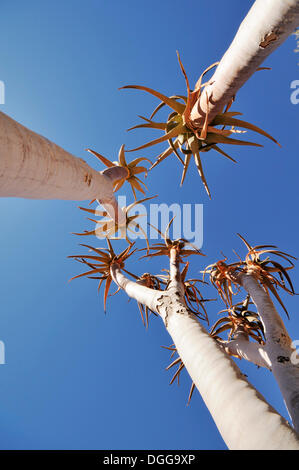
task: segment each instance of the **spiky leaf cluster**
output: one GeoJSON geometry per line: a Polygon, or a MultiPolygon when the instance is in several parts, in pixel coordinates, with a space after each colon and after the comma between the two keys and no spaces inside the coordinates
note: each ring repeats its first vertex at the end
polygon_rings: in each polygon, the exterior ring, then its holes
{"type": "Polygon", "coordinates": [[[225,261],[228,259],[226,258],[221,260],[206,267],[203,274],[209,274],[211,284],[217,289],[218,293],[223,301],[227,306],[232,306],[232,296],[237,293],[233,290],[233,286],[235,286],[238,292],[239,289],[236,283],[235,279],[235,275],[236,271],[240,268],[240,263],[233,263],[229,265],[225,261]]]}
{"type": "MultiPolygon", "coordinates": [[[[147,254],[141,258],[149,257],[150,258],[164,255],[169,256],[172,249],[176,250],[179,256],[180,262],[182,262],[182,258],[187,257],[191,255],[199,255],[204,256],[199,249],[187,240],[182,238],[174,240],[169,239],[169,230],[174,219],[174,216],[168,224],[164,233],[163,233],[158,229],[150,224],[156,231],[160,234],[164,241],[164,243],[156,243],[149,246],[147,250],[147,254]],[[187,248],[190,245],[191,249],[187,248]]],[[[139,250],[142,251],[143,249],[139,250]]]]}
{"type": "Polygon", "coordinates": [[[187,96],[179,95],[167,96],[159,92],[148,87],[135,85],[128,85],[121,88],[124,89],[135,89],[147,92],[152,95],[161,100],[160,104],[155,108],[149,119],[139,116],[144,122],[129,129],[144,128],[156,129],[164,131],[164,135],[129,151],[138,151],[166,141],[170,146],[157,157],[155,162],[150,169],[152,169],[172,154],[175,154],[183,166],[183,171],[181,181],[181,185],[183,184],[190,162],[192,155],[203,184],[209,196],[211,195],[203,169],[200,153],[206,152],[212,149],[234,162],[236,161],[220,148],[219,149],[218,144],[226,144],[246,146],[256,146],[261,147],[261,145],[253,142],[231,138],[231,134],[238,134],[246,131],[237,130],[236,127],[253,131],[259,133],[277,143],[275,139],[267,133],[258,127],[245,121],[235,118],[236,115],[240,115],[242,113],[228,111],[231,103],[228,104],[224,113],[218,114],[209,124],[209,100],[206,94],[207,108],[204,123],[200,125],[195,124],[191,118],[191,112],[195,104],[199,99],[203,92],[202,90],[206,84],[202,82],[204,75],[219,63],[213,64],[204,71],[197,82],[193,91],[191,91],[187,75],[178,54],[179,64],[185,79],[187,90],[187,96]],[[167,106],[173,111],[169,114],[166,122],[159,122],[153,121],[153,118],[163,106],[167,106]],[[225,128],[229,125],[229,129],[225,128]]]}
{"type": "Polygon", "coordinates": [[[256,341],[260,344],[264,344],[264,330],[258,314],[248,309],[250,303],[250,296],[247,296],[244,302],[239,302],[227,309],[222,310],[218,313],[226,313],[227,315],[218,319],[212,327],[210,333],[213,338],[218,338],[218,335],[225,331],[228,331],[228,340],[232,339],[237,331],[241,331],[256,341]]]}
{"type": "Polygon", "coordinates": [[[98,292],[104,282],[105,285],[104,294],[104,311],[106,311],[106,303],[108,294],[112,280],[110,269],[115,262],[121,269],[124,268],[124,263],[136,250],[131,251],[134,244],[131,244],[118,255],[114,251],[110,241],[107,237],[107,248],[96,248],[89,245],[80,245],[90,249],[88,250],[94,254],[74,255],[68,257],[80,262],[89,267],[89,270],[73,277],[72,280],[86,276],[91,279],[99,279],[98,292]]]}
{"type": "Polygon", "coordinates": [[[277,249],[277,246],[273,245],[263,245],[251,246],[239,233],[238,235],[246,246],[248,250],[244,263],[244,269],[251,272],[259,281],[266,291],[270,291],[279,303],[289,318],[287,310],[282,301],[277,291],[278,287],[279,288],[292,295],[296,294],[290,277],[288,271],[294,268],[293,260],[297,259],[293,256],[277,249]],[[282,259],[288,263],[288,266],[284,266],[276,259],[282,259]],[[264,255],[270,255],[265,258],[261,258],[264,255]]]}
{"type": "Polygon", "coordinates": [[[76,233],[76,235],[85,236],[93,235],[102,238],[118,239],[122,238],[126,239],[129,244],[128,232],[135,233],[133,229],[135,228],[142,233],[146,241],[148,247],[149,247],[147,235],[141,226],[136,220],[146,214],[138,214],[130,215],[129,212],[137,205],[157,197],[155,196],[146,198],[142,199],[122,208],[122,209],[125,214],[125,223],[120,223],[108,215],[107,211],[101,211],[93,209],[80,207],[80,209],[96,216],[103,217],[99,220],[88,218],[88,219],[96,224],[96,226],[93,230],[87,231],[87,230],[82,233],[76,233]]]}
{"type": "Polygon", "coordinates": [[[248,250],[247,254],[244,261],[239,257],[239,261],[231,264],[225,264],[226,258],[215,263],[209,266],[204,270],[204,276],[207,271],[210,275],[210,280],[212,284],[218,291],[221,298],[228,307],[232,307],[232,297],[236,292],[233,291],[233,284],[239,289],[236,281],[236,277],[239,272],[248,272],[255,276],[255,277],[267,292],[271,292],[282,307],[288,317],[290,317],[276,289],[280,288],[292,295],[296,294],[290,277],[288,273],[294,266],[293,260],[297,259],[293,256],[281,251],[274,245],[263,245],[251,246],[244,237],[238,234],[244,243],[248,250]],[[286,261],[288,265],[284,266],[274,258],[279,258],[286,261]],[[264,255],[272,255],[265,258],[261,258],[264,255]]]}
{"type": "MultiPolygon", "coordinates": [[[[118,160],[117,162],[113,162],[97,152],[88,148],[86,150],[95,156],[108,168],[121,167],[127,169],[127,176],[115,182],[114,191],[118,191],[123,185],[126,180],[130,184],[134,197],[135,201],[137,200],[136,191],[140,191],[144,195],[147,188],[146,184],[136,175],[140,175],[144,173],[146,177],[148,171],[146,167],[138,165],[145,160],[151,164],[153,163],[149,159],[144,157],[140,157],[135,159],[131,162],[127,163],[125,156],[124,145],[122,145],[119,151],[118,160]]],[[[94,202],[95,200],[91,201],[94,202]]]]}

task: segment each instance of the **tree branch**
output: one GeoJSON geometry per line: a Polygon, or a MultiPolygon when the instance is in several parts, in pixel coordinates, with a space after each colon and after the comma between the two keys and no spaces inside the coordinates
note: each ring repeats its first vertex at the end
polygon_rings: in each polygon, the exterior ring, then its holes
{"type": "Polygon", "coordinates": [[[284,324],[273,303],[269,295],[251,273],[240,273],[237,278],[238,281],[250,295],[256,307],[264,327],[265,336],[266,340],[265,349],[272,365],[272,370],[279,386],[287,408],[292,420],[295,429],[299,433],[299,361],[293,361],[294,351],[291,338],[289,336],[284,324]]]}
{"type": "Polygon", "coordinates": [[[209,123],[217,114],[222,112],[224,106],[230,102],[237,92],[271,53],[282,44],[299,24],[299,0],[256,0],[249,12],[241,24],[237,33],[229,48],[222,58],[215,72],[192,111],[191,117],[195,125],[202,125],[207,111],[206,92],[209,99],[209,123]]]}
{"type": "MultiPolygon", "coordinates": [[[[197,320],[195,316],[190,313],[182,301],[180,295],[175,295],[173,289],[165,291],[156,291],[129,280],[122,274],[119,267],[115,264],[110,268],[113,279],[130,297],[147,306],[160,315],[168,331],[172,338],[179,355],[208,408],[224,440],[231,449],[299,449],[299,441],[298,437],[288,424],[266,401],[262,396],[245,378],[237,366],[197,320]]],[[[172,271],[171,275],[174,282],[177,274],[177,259],[173,258],[172,271]]]]}
{"type": "Polygon", "coordinates": [[[239,332],[234,334],[234,339],[227,341],[218,340],[218,344],[230,355],[236,356],[240,359],[245,359],[250,362],[251,362],[259,367],[263,367],[271,370],[271,362],[266,351],[264,346],[258,343],[253,341],[249,341],[248,336],[243,332],[239,332]]]}
{"type": "Polygon", "coordinates": [[[157,299],[161,294],[162,291],[151,289],[143,285],[136,282],[130,280],[122,273],[119,264],[115,263],[111,266],[110,270],[113,281],[122,289],[126,292],[129,297],[134,299],[138,302],[147,306],[151,310],[158,313],[157,306],[157,299]]]}
{"type": "Polygon", "coordinates": [[[182,281],[181,283],[180,261],[179,251],[175,248],[171,248],[170,252],[169,261],[170,270],[169,273],[170,279],[170,283],[168,287],[168,292],[171,288],[172,289],[178,293],[179,293],[181,299],[185,304],[184,299],[184,287],[182,281]]]}

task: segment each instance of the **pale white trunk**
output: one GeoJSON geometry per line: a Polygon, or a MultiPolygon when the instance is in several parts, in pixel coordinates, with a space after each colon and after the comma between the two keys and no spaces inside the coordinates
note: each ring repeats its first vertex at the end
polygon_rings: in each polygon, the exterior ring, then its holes
{"type": "Polygon", "coordinates": [[[227,341],[219,342],[220,347],[223,347],[225,351],[229,354],[233,355],[251,362],[257,366],[266,368],[271,370],[272,365],[264,346],[254,341],[249,341],[247,335],[240,333],[238,335],[234,335],[234,339],[227,341]]]}
{"type": "Polygon", "coordinates": [[[218,429],[227,445],[231,449],[264,449],[299,449],[299,442],[298,437],[283,418],[268,404],[262,396],[244,377],[236,365],[221,349],[217,344],[205,331],[198,321],[185,311],[175,309],[168,309],[167,318],[167,329],[171,336],[179,354],[184,364],[201,395],[215,422],[218,429]]]}
{"type": "Polygon", "coordinates": [[[209,122],[216,116],[231,99],[262,63],[292,32],[299,25],[299,4],[298,0],[256,0],[241,25],[232,43],[220,62],[215,72],[200,99],[193,108],[191,116],[195,122],[201,123],[207,110],[206,93],[208,94],[209,100],[209,122]]]}
{"type": "Polygon", "coordinates": [[[157,291],[140,286],[134,282],[127,279],[115,264],[111,270],[114,279],[125,291],[129,296],[146,305],[160,315],[177,349],[178,353],[210,412],[218,429],[227,445],[231,449],[286,449],[299,450],[299,440],[297,435],[284,419],[268,404],[262,396],[245,378],[237,366],[197,320],[187,309],[183,301],[181,292],[177,288],[178,278],[172,265],[173,274],[172,285],[167,291],[157,291]]]}
{"type": "Polygon", "coordinates": [[[85,161],[72,155],[47,139],[31,131],[4,114],[0,111],[0,197],[15,197],[43,199],[86,200],[95,198],[105,203],[115,205],[115,200],[113,192],[113,174],[104,175],[90,167],[85,161]]]}
{"type": "Polygon", "coordinates": [[[290,338],[282,320],[275,307],[269,295],[251,274],[240,274],[238,277],[239,282],[250,295],[252,300],[255,304],[264,327],[266,340],[265,349],[272,364],[271,368],[279,386],[287,408],[292,420],[295,429],[299,432],[299,362],[294,351],[291,338],[290,338]]]}

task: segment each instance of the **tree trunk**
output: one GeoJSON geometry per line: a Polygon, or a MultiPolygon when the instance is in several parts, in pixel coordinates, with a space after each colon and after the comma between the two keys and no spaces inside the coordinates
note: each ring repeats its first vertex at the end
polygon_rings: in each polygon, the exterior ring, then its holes
{"type": "Polygon", "coordinates": [[[227,445],[231,449],[256,449],[269,450],[282,449],[299,450],[299,439],[296,433],[288,424],[266,401],[263,397],[246,379],[234,362],[205,330],[193,314],[189,312],[184,303],[182,285],[179,278],[179,272],[170,259],[171,283],[166,291],[152,290],[127,279],[115,263],[111,268],[111,274],[114,281],[131,297],[147,306],[161,317],[167,330],[171,336],[179,355],[211,414],[219,431],[227,445]]]}
{"type": "MultiPolygon", "coordinates": [[[[47,139],[31,131],[4,114],[0,111],[0,197],[17,197],[41,199],[85,200],[97,198],[102,202],[114,205],[113,183],[114,179],[110,168],[108,176],[94,170],[83,160],[72,155],[47,139]]],[[[119,178],[122,171],[127,175],[126,170],[118,168],[115,176],[119,178]]]]}
{"type": "Polygon", "coordinates": [[[271,363],[271,369],[279,386],[287,408],[293,423],[295,430],[299,433],[299,364],[292,360],[294,353],[294,349],[290,338],[282,320],[277,311],[269,295],[251,274],[240,274],[238,278],[241,284],[250,295],[255,304],[261,320],[263,324],[266,340],[265,348],[271,363]]]}
{"type": "Polygon", "coordinates": [[[249,12],[241,24],[237,33],[229,48],[221,60],[214,74],[205,88],[199,100],[195,105],[192,111],[191,117],[195,124],[202,124],[207,110],[206,92],[209,98],[209,123],[214,118],[216,114],[220,113],[225,105],[235,96],[237,92],[263,62],[275,49],[281,45],[299,24],[299,0],[256,0],[249,12]]]}
{"type": "Polygon", "coordinates": [[[202,326],[187,310],[181,307],[179,312],[175,305],[167,312],[167,329],[185,366],[212,416],[218,429],[229,449],[250,450],[259,450],[299,449],[299,439],[284,419],[269,405],[261,394],[248,382],[232,359],[228,357],[211,337],[207,334],[202,326]]]}

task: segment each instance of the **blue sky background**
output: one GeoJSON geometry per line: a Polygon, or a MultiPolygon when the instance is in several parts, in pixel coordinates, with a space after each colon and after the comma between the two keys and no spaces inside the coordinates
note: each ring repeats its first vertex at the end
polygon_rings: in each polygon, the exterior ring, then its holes
{"type": "MultiPolygon", "coordinates": [[[[1,283],[0,338],[6,345],[6,365],[0,365],[0,449],[226,449],[225,445],[199,394],[195,393],[190,406],[185,407],[191,381],[185,374],[179,387],[169,385],[171,374],[165,371],[169,354],[160,347],[172,343],[159,319],[153,318],[148,332],[143,326],[136,305],[122,294],[108,299],[108,312],[104,316],[102,294],[98,295],[96,281],[85,279],[68,282],[71,277],[81,271],[81,266],[66,257],[79,252],[80,238],[70,234],[90,227],[76,202],[2,199],[0,203],[1,225],[0,237],[1,283]]],[[[131,148],[152,137],[146,132],[125,133],[127,128],[137,123],[137,114],[148,115],[157,101],[144,93],[135,91],[118,91],[118,87],[132,83],[150,86],[167,94],[185,93],[185,85],[177,63],[176,52],[178,48],[192,86],[204,69],[223,55],[252,2],[231,0],[213,2],[185,0],[141,1],[64,0],[40,1],[2,0],[0,24],[0,79],[6,84],[6,102],[0,109],[27,127],[45,136],[99,169],[103,169],[83,149],[90,147],[113,159],[122,143],[131,148]]],[[[239,92],[233,109],[243,112],[245,119],[262,127],[278,139],[282,149],[263,137],[247,136],[265,146],[261,149],[247,148],[225,149],[240,162],[236,165],[210,151],[203,160],[213,199],[208,200],[195,169],[191,164],[183,189],[179,187],[181,169],[175,158],[170,158],[148,176],[149,195],[159,194],[159,202],[204,203],[204,241],[202,249],[208,257],[192,261],[192,272],[196,275],[206,265],[222,257],[221,250],[234,261],[233,249],[245,253],[236,233],[240,232],[254,244],[274,243],[283,250],[298,256],[298,106],[290,103],[290,83],[299,78],[294,38],[289,38],[265,63],[272,71],[257,73],[239,92]]],[[[279,412],[287,416],[278,388],[269,372],[260,370],[252,365],[237,361],[252,382],[279,412]]],[[[293,339],[299,339],[298,299],[281,294],[291,315],[291,321],[281,312],[293,339]]],[[[139,274],[149,270],[154,273],[167,266],[167,258],[152,262],[131,261],[127,268],[139,274]]],[[[220,302],[208,305],[212,323],[222,306],[220,302]]],[[[141,154],[153,158],[157,151],[153,148],[141,154]]],[[[293,271],[294,284],[298,291],[298,268],[293,271]]],[[[211,286],[204,292],[211,297],[216,295],[211,286]]],[[[122,193],[131,196],[127,186],[122,193]]]]}

